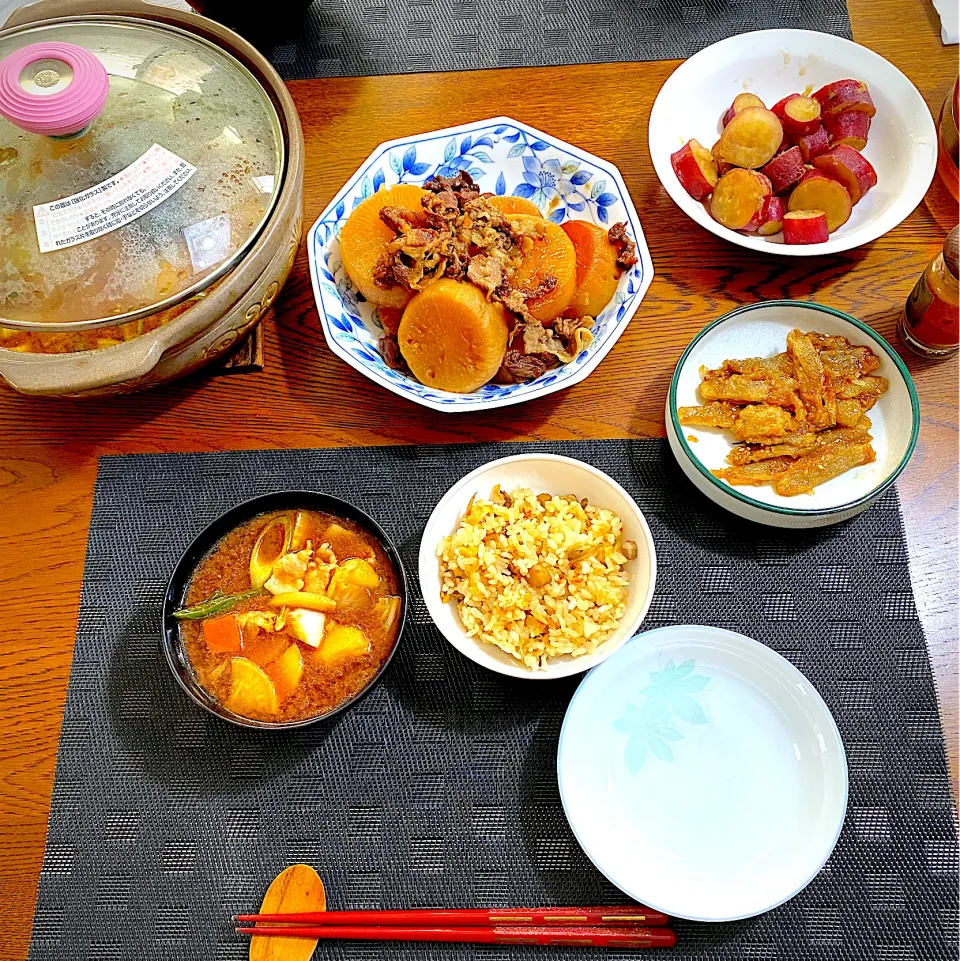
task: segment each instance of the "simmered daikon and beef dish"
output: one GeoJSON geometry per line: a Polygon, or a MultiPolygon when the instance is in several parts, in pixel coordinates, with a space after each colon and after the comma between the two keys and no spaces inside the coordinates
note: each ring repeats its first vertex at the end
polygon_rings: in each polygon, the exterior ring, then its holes
{"type": "Polygon", "coordinates": [[[344,269],[357,290],[374,306],[384,334],[378,347],[386,364],[430,387],[453,393],[471,393],[489,382],[513,384],[535,380],[552,368],[572,362],[593,343],[596,318],[614,299],[622,273],[638,263],[637,249],[624,221],[607,228],[578,219],[555,224],[528,198],[483,193],[465,170],[453,178],[435,177],[420,186],[402,183],[380,190],[356,206],[338,237],[344,269]]]}
{"type": "Polygon", "coordinates": [[[184,648],[199,685],[226,710],[243,718],[271,722],[296,722],[327,714],[368,687],[396,644],[402,621],[402,580],[380,541],[355,521],[319,511],[295,510],[263,514],[227,533],[199,563],[189,583],[182,608],[176,612],[184,648]]]}

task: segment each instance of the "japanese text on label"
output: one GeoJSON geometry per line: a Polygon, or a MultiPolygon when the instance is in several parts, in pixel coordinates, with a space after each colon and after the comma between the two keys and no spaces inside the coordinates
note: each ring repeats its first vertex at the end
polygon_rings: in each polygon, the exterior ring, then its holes
{"type": "Polygon", "coordinates": [[[47,252],[65,248],[104,235],[133,221],[157,206],[183,186],[196,171],[196,167],[155,143],[136,161],[103,182],[74,195],[33,208],[40,251],[47,252]]]}

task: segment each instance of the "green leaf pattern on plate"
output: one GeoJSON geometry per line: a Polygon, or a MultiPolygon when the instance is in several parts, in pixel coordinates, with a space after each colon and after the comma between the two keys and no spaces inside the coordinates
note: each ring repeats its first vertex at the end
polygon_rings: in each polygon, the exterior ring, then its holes
{"type": "Polygon", "coordinates": [[[614,724],[615,729],[628,736],[624,756],[628,771],[635,776],[651,754],[662,761],[674,761],[674,753],[670,743],[682,740],[685,736],[678,722],[689,724],[708,724],[708,718],[702,706],[693,695],[703,690],[709,682],[709,677],[694,673],[695,661],[690,659],[677,664],[670,660],[648,676],[649,684],[639,692],[643,700],[638,704],[628,704],[624,713],[614,724]]]}

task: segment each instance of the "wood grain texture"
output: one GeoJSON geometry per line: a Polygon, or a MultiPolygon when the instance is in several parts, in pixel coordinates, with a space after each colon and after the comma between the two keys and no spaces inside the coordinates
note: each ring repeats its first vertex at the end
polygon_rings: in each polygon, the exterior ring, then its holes
{"type": "MultiPolygon", "coordinates": [[[[566,391],[506,411],[451,417],[415,406],[376,387],[331,355],[322,340],[302,250],[273,317],[265,322],[266,370],[234,377],[201,377],[136,396],[108,401],[81,402],[29,399],[0,390],[0,557],[0,693],[0,915],[6,926],[0,959],[26,958],[44,841],[62,707],[68,679],[98,454],[249,448],[508,440],[663,436],[663,396],[681,350],[704,324],[739,304],[774,297],[808,298],[846,310],[875,326],[896,345],[895,320],[913,283],[957,218],[957,206],[937,180],[926,200],[898,229],[864,249],[830,257],[786,261],[740,250],[688,222],[659,185],[647,155],[646,124],[655,94],[676,62],[309,81],[291,84],[307,137],[305,223],[309,224],[377,143],[390,138],[503,113],[540,127],[618,164],[640,212],[657,273],[641,309],[610,355],[586,381],[566,391]]],[[[921,396],[923,423],[918,451],[899,484],[907,525],[914,585],[935,667],[954,786],[957,778],[957,662],[958,368],[956,358],[940,364],[922,361],[903,351],[921,396]]],[[[956,48],[943,48],[932,5],[901,0],[849,0],[855,37],[898,65],[916,84],[935,113],[957,70],[956,48]]]]}
{"type": "MultiPolygon", "coordinates": [[[[326,898],[323,882],[311,865],[295,864],[282,871],[270,885],[260,906],[259,913],[268,914],[315,912],[326,910],[326,898]]],[[[253,936],[250,940],[249,961],[310,961],[319,939],[253,936]]]]}

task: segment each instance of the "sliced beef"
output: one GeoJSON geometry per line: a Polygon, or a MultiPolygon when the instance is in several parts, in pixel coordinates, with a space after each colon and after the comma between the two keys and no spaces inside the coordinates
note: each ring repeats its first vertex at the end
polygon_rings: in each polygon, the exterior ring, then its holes
{"type": "Polygon", "coordinates": [[[385,206],[379,211],[380,220],[393,231],[399,233],[419,225],[422,219],[418,212],[396,206],[385,206]]]}
{"type": "Polygon", "coordinates": [[[608,231],[609,242],[618,250],[617,265],[621,270],[626,270],[635,265],[638,261],[636,245],[626,234],[626,222],[613,224],[608,231]]]}
{"type": "Polygon", "coordinates": [[[499,383],[520,383],[536,379],[544,374],[550,365],[549,361],[535,355],[526,355],[519,350],[511,348],[506,351],[503,361],[495,379],[499,383]]]}
{"type": "Polygon", "coordinates": [[[480,191],[470,174],[466,170],[461,170],[452,178],[438,176],[430,179],[423,185],[425,190],[436,193],[451,192],[458,196],[462,205],[480,196],[480,191]]]}
{"type": "Polygon", "coordinates": [[[378,348],[380,353],[389,368],[408,374],[410,373],[409,368],[401,353],[398,341],[395,337],[388,336],[384,336],[379,339],[378,348]]]}
{"type": "Polygon", "coordinates": [[[489,296],[503,284],[505,278],[501,262],[495,257],[484,255],[478,255],[470,258],[466,273],[467,279],[482,289],[489,296]]]}

